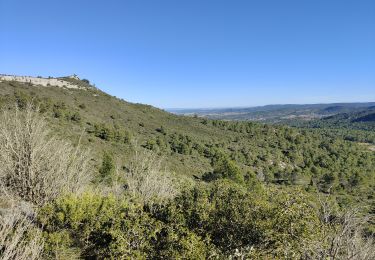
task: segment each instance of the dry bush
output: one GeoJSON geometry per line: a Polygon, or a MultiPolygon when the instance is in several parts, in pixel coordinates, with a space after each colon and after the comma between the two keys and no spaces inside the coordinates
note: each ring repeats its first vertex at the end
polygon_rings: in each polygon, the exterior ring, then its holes
{"type": "Polygon", "coordinates": [[[357,209],[353,209],[342,212],[337,212],[330,200],[329,196],[324,199],[318,198],[321,206],[322,238],[310,244],[309,248],[306,248],[305,259],[347,259],[370,260],[375,259],[375,240],[371,237],[366,237],[364,230],[365,225],[369,222],[369,217],[361,215],[360,211],[357,209]]]}
{"type": "Polygon", "coordinates": [[[144,202],[148,203],[155,200],[160,202],[173,197],[178,193],[178,189],[171,173],[162,168],[162,160],[154,153],[148,150],[136,148],[133,156],[131,159],[126,171],[125,176],[128,191],[135,196],[140,196],[144,202]]]}
{"type": "Polygon", "coordinates": [[[90,181],[89,166],[89,157],[87,151],[81,150],[78,145],[75,149],[69,142],[59,140],[51,135],[46,122],[37,111],[33,109],[29,103],[24,111],[17,108],[13,110],[4,110],[0,116],[0,183],[2,192],[10,196],[17,196],[24,200],[39,206],[55,198],[60,194],[66,192],[76,192],[80,190],[90,181]]]}
{"type": "Polygon", "coordinates": [[[30,209],[25,209],[21,206],[14,206],[14,205],[8,208],[2,208],[0,212],[0,259],[3,260],[13,259],[22,260],[27,260],[40,259],[43,249],[43,240],[41,231],[33,225],[33,215],[29,213],[30,209]]]}

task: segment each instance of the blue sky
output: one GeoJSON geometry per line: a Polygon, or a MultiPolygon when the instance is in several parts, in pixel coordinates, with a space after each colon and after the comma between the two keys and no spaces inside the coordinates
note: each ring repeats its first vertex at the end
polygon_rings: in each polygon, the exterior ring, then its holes
{"type": "Polygon", "coordinates": [[[129,101],[151,104],[162,108],[255,106],[264,104],[375,101],[375,1],[371,0],[165,0],[107,0],[103,1],[75,0],[54,1],[50,0],[0,0],[0,73],[25,75],[60,76],[74,73],[93,82],[104,91],[129,101]]]}

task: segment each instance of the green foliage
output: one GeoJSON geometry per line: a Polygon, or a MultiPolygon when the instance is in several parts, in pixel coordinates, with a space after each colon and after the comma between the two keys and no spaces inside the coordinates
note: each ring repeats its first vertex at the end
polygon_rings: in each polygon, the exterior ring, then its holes
{"type": "Polygon", "coordinates": [[[81,81],[87,84],[90,84],[90,81],[87,79],[82,79],[81,81]]]}
{"type": "Polygon", "coordinates": [[[207,181],[211,181],[219,179],[229,179],[239,183],[243,183],[244,181],[244,177],[240,169],[233,160],[230,160],[225,154],[218,150],[217,150],[212,160],[213,172],[210,172],[203,175],[203,179],[207,181]]]}
{"type": "Polygon", "coordinates": [[[214,160],[213,165],[214,170],[213,171],[214,176],[219,176],[219,178],[225,178],[230,179],[237,182],[243,182],[243,176],[240,169],[236,164],[235,162],[224,156],[214,160]]]}
{"type": "Polygon", "coordinates": [[[300,190],[289,190],[285,191],[272,188],[263,190],[257,194],[247,191],[241,186],[226,182],[215,182],[210,188],[198,187],[183,193],[172,202],[155,213],[155,217],[169,225],[186,227],[202,237],[209,240],[224,255],[232,254],[236,249],[254,247],[276,257],[282,256],[285,249],[302,255],[305,244],[314,239],[318,235],[320,222],[317,211],[310,202],[310,198],[300,190]]]}
{"type": "Polygon", "coordinates": [[[95,124],[86,130],[88,131],[86,132],[93,134],[97,137],[103,140],[108,141],[112,141],[126,144],[130,143],[131,137],[130,133],[128,131],[121,129],[113,127],[111,127],[105,124],[95,124]]]}
{"type": "Polygon", "coordinates": [[[79,197],[75,196],[69,196],[56,201],[55,203],[42,209],[39,214],[39,220],[44,227],[47,241],[46,246],[47,253],[53,256],[59,247],[71,247],[80,249],[80,255],[86,259],[94,257],[105,258],[144,258],[151,246],[149,242],[158,229],[158,225],[143,212],[141,208],[127,201],[119,201],[112,196],[106,197],[98,196],[92,193],[87,193],[79,197]]]}
{"type": "Polygon", "coordinates": [[[144,144],[144,148],[154,151],[156,151],[158,146],[156,140],[150,139],[152,140],[147,140],[145,146],[144,144]]]}
{"type": "Polygon", "coordinates": [[[81,117],[79,113],[77,112],[75,112],[70,115],[70,120],[71,120],[75,122],[79,122],[81,121],[81,117]]]}
{"type": "Polygon", "coordinates": [[[16,91],[14,94],[16,101],[16,103],[20,110],[21,109],[25,109],[27,104],[29,101],[29,97],[24,93],[20,91],[16,91]]]}
{"type": "Polygon", "coordinates": [[[106,152],[103,154],[103,158],[101,167],[99,168],[100,180],[101,181],[103,181],[107,183],[112,183],[113,179],[114,179],[115,169],[115,165],[114,160],[112,155],[106,152]]]}
{"type": "Polygon", "coordinates": [[[150,255],[152,255],[151,259],[205,259],[213,249],[203,241],[201,237],[184,227],[163,224],[163,226],[157,234],[155,241],[154,248],[154,252],[150,255]]]}
{"type": "Polygon", "coordinates": [[[185,191],[166,205],[156,204],[151,210],[134,201],[89,193],[78,196],[66,196],[41,209],[38,215],[40,223],[43,227],[46,240],[46,254],[51,257],[68,252],[73,252],[86,259],[92,258],[191,259],[203,259],[211,255],[231,256],[236,250],[252,247],[263,254],[277,258],[285,256],[285,251],[301,256],[305,246],[319,237],[321,229],[317,210],[311,203],[311,198],[301,190],[281,190],[273,188],[262,189],[257,195],[232,182],[219,181],[207,187],[201,186],[185,191]]]}
{"type": "Polygon", "coordinates": [[[101,125],[94,125],[94,132],[95,136],[100,138],[104,140],[109,140],[113,139],[114,135],[112,130],[110,128],[103,124],[99,124],[101,125]]]}
{"type": "Polygon", "coordinates": [[[112,196],[103,196],[92,193],[87,193],[80,196],[70,196],[62,198],[40,210],[39,215],[39,222],[43,225],[46,242],[46,254],[50,257],[55,257],[58,253],[73,250],[79,251],[79,256],[88,259],[96,258],[121,259],[144,259],[148,258],[159,259],[169,258],[200,259],[207,257],[207,250],[203,241],[196,235],[185,229],[178,229],[171,226],[166,226],[161,222],[151,217],[148,213],[144,211],[141,205],[125,199],[117,199],[112,196]]]}

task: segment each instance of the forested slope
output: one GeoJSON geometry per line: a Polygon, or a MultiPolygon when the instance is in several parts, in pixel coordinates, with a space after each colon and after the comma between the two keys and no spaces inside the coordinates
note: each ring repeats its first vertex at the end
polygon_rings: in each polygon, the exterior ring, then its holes
{"type": "MultiPolygon", "coordinates": [[[[106,188],[116,186],[115,194],[129,191],[140,196],[144,203],[134,207],[133,200],[112,197],[106,193],[96,197],[90,193],[82,197],[74,195],[54,200],[41,211],[41,223],[49,233],[47,251],[53,255],[53,248],[67,236],[67,243],[63,248],[72,248],[71,254],[77,254],[88,258],[97,256],[108,257],[156,257],[159,253],[166,258],[184,257],[177,255],[179,248],[193,258],[214,254],[227,256],[240,249],[261,258],[269,254],[276,257],[285,254],[313,255],[311,252],[302,252],[298,244],[299,239],[319,241],[313,234],[320,221],[318,207],[320,195],[332,199],[337,207],[343,210],[354,206],[362,208],[361,214],[373,214],[375,182],[375,152],[367,147],[334,134],[329,134],[323,129],[298,128],[249,122],[232,122],[174,115],[150,106],[130,103],[109,95],[90,85],[88,80],[65,79],[83,87],[79,89],[37,86],[16,82],[0,82],[1,106],[7,110],[18,106],[21,111],[31,102],[41,116],[46,119],[54,135],[91,150],[90,162],[93,176],[92,186],[106,188]],[[169,197],[160,204],[148,203],[154,199],[145,195],[149,189],[142,186],[145,180],[131,180],[137,172],[149,171],[151,167],[158,167],[158,174],[167,182],[172,178],[179,188],[175,191],[163,190],[169,197]],[[273,216],[290,207],[290,212],[285,217],[285,226],[297,219],[301,220],[295,233],[276,228],[277,224],[273,216]],[[125,253],[131,249],[120,247],[121,235],[129,224],[132,228],[126,239],[140,244],[134,251],[134,255],[125,253]],[[81,212],[90,212],[87,217],[104,214],[98,221],[102,227],[95,226],[81,212]],[[148,243],[139,241],[132,235],[138,228],[148,243]],[[140,168],[138,154],[143,154],[147,159],[140,168]],[[114,217],[118,214],[125,214],[128,223],[114,217]],[[290,244],[286,247],[281,246],[285,233],[290,244]],[[107,244],[101,240],[105,234],[111,234],[107,244]],[[234,219],[237,226],[231,226],[227,219],[234,219]],[[247,251],[253,245],[257,248],[253,253],[247,251]],[[115,223],[113,229],[106,226],[108,222],[115,223]],[[192,243],[196,250],[189,250],[188,243],[192,243]],[[85,246],[84,241],[89,238],[90,244],[85,246]],[[149,221],[154,227],[146,226],[149,221]],[[296,208],[290,203],[296,201],[296,208]],[[100,235],[95,239],[95,232],[100,235]],[[79,223],[87,223],[83,227],[79,223]],[[66,233],[61,233],[66,228],[66,233]]],[[[364,226],[367,234],[372,234],[374,227],[371,223],[364,226]]]]}
{"type": "Polygon", "coordinates": [[[268,182],[283,181],[290,183],[308,184],[312,181],[324,184],[323,175],[332,174],[338,186],[348,185],[352,172],[358,172],[364,179],[363,185],[370,185],[374,170],[374,154],[353,143],[316,131],[248,122],[229,122],[177,116],[147,105],[128,103],[88,86],[87,90],[75,90],[52,87],[43,87],[29,86],[14,82],[12,83],[1,83],[2,102],[12,106],[16,103],[23,105],[30,99],[39,106],[42,113],[48,118],[56,132],[75,141],[83,133],[83,143],[95,151],[97,164],[100,164],[102,153],[107,150],[111,151],[115,157],[124,157],[124,163],[131,152],[133,143],[154,151],[168,159],[169,167],[179,174],[203,176],[213,170],[212,162],[220,153],[237,164],[243,172],[252,172],[268,182]]]}

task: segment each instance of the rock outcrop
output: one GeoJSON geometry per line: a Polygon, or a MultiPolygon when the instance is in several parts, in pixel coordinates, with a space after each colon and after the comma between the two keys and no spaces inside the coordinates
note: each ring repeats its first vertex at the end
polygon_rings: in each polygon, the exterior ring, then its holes
{"type": "MultiPolygon", "coordinates": [[[[0,81],[15,81],[24,83],[28,83],[34,85],[45,86],[43,87],[51,86],[68,88],[73,89],[81,89],[83,88],[79,86],[67,81],[60,78],[47,78],[37,77],[25,76],[5,75],[1,75],[0,73],[0,81]]],[[[74,76],[70,76],[70,77],[75,79],[79,79],[75,74],[74,76]]]]}

